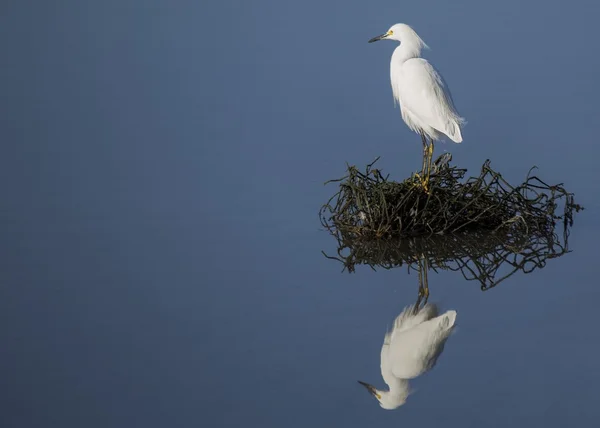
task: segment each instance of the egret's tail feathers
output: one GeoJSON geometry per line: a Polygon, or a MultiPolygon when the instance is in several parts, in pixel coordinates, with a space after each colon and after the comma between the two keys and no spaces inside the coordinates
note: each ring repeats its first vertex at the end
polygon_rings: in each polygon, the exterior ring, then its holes
{"type": "Polygon", "coordinates": [[[434,303],[427,303],[424,307],[420,309],[419,314],[421,314],[424,318],[426,320],[434,318],[439,315],[439,311],[438,306],[434,303]]]}
{"type": "Polygon", "coordinates": [[[426,321],[434,318],[438,316],[438,307],[432,303],[428,303],[416,313],[414,315],[414,306],[406,306],[394,321],[392,331],[404,331],[426,321]]]}
{"type": "Polygon", "coordinates": [[[455,323],[457,314],[455,310],[448,310],[442,317],[442,319],[439,326],[445,329],[449,329],[453,327],[455,323]]]}
{"type": "Polygon", "coordinates": [[[450,127],[450,128],[447,133],[448,137],[454,142],[456,143],[460,143],[463,141],[462,136],[461,129],[461,125],[465,123],[465,121],[463,118],[459,118],[455,121],[451,122],[450,127]]]}

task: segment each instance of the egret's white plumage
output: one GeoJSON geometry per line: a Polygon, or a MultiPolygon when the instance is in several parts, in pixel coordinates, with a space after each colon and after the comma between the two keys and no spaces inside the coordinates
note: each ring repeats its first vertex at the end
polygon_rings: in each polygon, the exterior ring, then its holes
{"type": "Polygon", "coordinates": [[[381,351],[381,372],[383,380],[389,387],[389,391],[379,390],[367,383],[361,382],[378,400],[383,409],[394,409],[404,404],[409,394],[409,380],[418,376],[433,368],[444,348],[445,343],[454,328],[456,317],[456,311],[450,310],[438,316],[438,308],[433,304],[427,304],[415,315],[412,307],[405,308],[395,320],[390,331],[386,333],[381,351]]]}
{"type": "Polygon", "coordinates": [[[461,125],[466,121],[458,114],[449,90],[443,78],[426,59],[421,58],[421,50],[427,46],[414,30],[406,24],[395,24],[383,35],[373,38],[369,42],[386,39],[399,41],[400,45],[393,51],[390,67],[390,74],[392,90],[395,102],[400,105],[402,118],[409,128],[415,132],[423,135],[432,141],[439,140],[446,136],[456,143],[462,142],[461,125]]]}

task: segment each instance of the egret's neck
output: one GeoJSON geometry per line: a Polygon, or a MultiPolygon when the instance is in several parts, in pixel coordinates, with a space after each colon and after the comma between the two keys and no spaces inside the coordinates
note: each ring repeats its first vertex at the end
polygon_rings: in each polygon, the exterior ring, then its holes
{"type": "Polygon", "coordinates": [[[409,382],[405,379],[394,378],[389,380],[388,386],[389,388],[389,393],[390,395],[406,397],[409,392],[409,382]]]}
{"type": "Polygon", "coordinates": [[[422,48],[421,44],[415,43],[401,43],[394,51],[391,60],[393,64],[400,65],[409,59],[414,58],[418,58],[421,56],[421,52],[422,48]]]}
{"type": "Polygon", "coordinates": [[[381,392],[381,396],[379,400],[381,407],[385,409],[394,409],[402,405],[406,402],[409,392],[408,381],[404,379],[397,379],[387,385],[390,387],[390,391],[381,392]]]}

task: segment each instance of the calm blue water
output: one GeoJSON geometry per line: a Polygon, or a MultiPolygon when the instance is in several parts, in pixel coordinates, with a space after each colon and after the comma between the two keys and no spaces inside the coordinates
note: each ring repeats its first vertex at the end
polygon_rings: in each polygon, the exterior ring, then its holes
{"type": "Polygon", "coordinates": [[[221,427],[440,426],[592,426],[600,416],[595,385],[599,383],[596,254],[600,229],[595,219],[598,205],[595,128],[600,60],[590,43],[598,38],[596,3],[581,1],[466,1],[378,2],[185,1],[129,0],[95,2],[66,0],[57,2],[11,2],[0,15],[0,41],[5,65],[0,69],[2,154],[0,158],[2,237],[0,307],[1,427],[221,427]],[[396,411],[383,411],[356,381],[360,379],[383,388],[378,362],[384,332],[397,314],[416,299],[416,276],[401,269],[373,272],[367,266],[350,275],[320,253],[335,250],[335,243],[320,227],[317,211],[334,190],[322,182],[343,175],[346,162],[362,166],[381,155],[380,168],[401,179],[420,166],[421,142],[405,126],[393,104],[387,73],[393,43],[366,44],[396,22],[410,23],[433,49],[425,54],[443,73],[461,113],[469,120],[463,145],[438,144],[436,153],[451,150],[455,163],[476,172],[486,158],[511,181],[521,180],[533,164],[548,183],[562,182],[587,209],[578,216],[570,239],[571,252],[529,275],[518,274],[486,293],[454,272],[429,273],[430,301],[458,312],[458,327],[433,370],[411,383],[416,392],[396,411]]]}

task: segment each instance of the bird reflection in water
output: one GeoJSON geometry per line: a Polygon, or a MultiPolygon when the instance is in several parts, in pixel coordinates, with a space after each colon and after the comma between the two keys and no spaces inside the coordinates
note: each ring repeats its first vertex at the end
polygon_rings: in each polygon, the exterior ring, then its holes
{"type": "Polygon", "coordinates": [[[384,341],[381,350],[381,375],[390,390],[380,390],[365,382],[359,381],[378,401],[382,408],[390,410],[395,409],[404,404],[410,392],[409,385],[409,380],[419,376],[433,368],[455,326],[457,313],[453,310],[446,311],[443,315],[439,315],[437,306],[428,302],[421,308],[406,307],[396,318],[390,331],[385,334],[384,341]]]}

